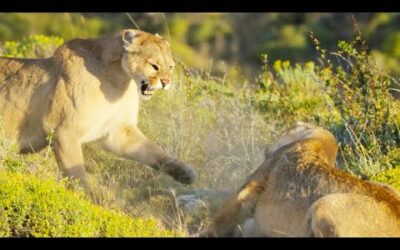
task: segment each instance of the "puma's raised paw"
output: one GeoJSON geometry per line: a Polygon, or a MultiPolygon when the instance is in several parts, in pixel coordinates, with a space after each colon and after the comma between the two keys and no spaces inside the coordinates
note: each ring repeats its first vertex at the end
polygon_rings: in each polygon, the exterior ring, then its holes
{"type": "Polygon", "coordinates": [[[197,177],[197,172],[190,166],[183,162],[176,159],[170,159],[164,163],[161,168],[161,170],[174,178],[175,180],[184,184],[192,184],[195,180],[197,177]]]}

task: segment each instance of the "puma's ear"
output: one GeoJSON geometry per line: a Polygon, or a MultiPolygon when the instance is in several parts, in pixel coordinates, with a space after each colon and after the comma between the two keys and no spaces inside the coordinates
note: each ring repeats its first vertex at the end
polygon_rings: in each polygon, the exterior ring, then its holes
{"type": "Polygon", "coordinates": [[[133,30],[125,30],[122,35],[122,39],[124,43],[131,44],[132,44],[133,41],[136,36],[138,36],[138,33],[133,30]]]}
{"type": "Polygon", "coordinates": [[[163,37],[161,36],[157,33],[156,32],[155,36],[161,38],[163,37]]]}
{"type": "Polygon", "coordinates": [[[122,35],[122,42],[123,40],[125,50],[129,51],[133,51],[135,46],[134,45],[134,41],[139,35],[138,33],[133,30],[125,30],[122,35]]]}

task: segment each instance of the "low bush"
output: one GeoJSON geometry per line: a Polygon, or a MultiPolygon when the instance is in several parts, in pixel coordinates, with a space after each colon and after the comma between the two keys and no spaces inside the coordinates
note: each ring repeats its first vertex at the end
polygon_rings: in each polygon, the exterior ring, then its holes
{"type": "Polygon", "coordinates": [[[176,236],[177,234],[172,231],[162,229],[156,220],[150,218],[146,219],[132,218],[122,212],[109,210],[94,205],[85,198],[82,192],[73,192],[65,189],[65,185],[52,180],[45,180],[25,174],[4,171],[0,173],[0,236],[7,237],[150,237],[157,237],[176,236]]]}

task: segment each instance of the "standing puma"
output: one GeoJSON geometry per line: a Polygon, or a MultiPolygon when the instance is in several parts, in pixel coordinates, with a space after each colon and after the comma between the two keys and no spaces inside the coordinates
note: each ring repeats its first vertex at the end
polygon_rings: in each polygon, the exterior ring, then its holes
{"type": "Polygon", "coordinates": [[[21,153],[36,152],[48,145],[46,139],[50,132],[55,134],[52,145],[59,166],[66,176],[78,178],[83,186],[88,187],[87,176],[84,166],[84,159],[82,153],[82,144],[96,141],[106,150],[125,158],[135,160],[168,174],[178,181],[187,184],[193,183],[197,175],[193,168],[174,158],[148,139],[137,127],[138,121],[139,95],[152,96],[153,90],[165,88],[170,84],[171,74],[174,64],[170,47],[168,41],[159,36],[136,30],[128,29],[115,34],[93,39],[75,39],[67,42],[56,50],[53,57],[42,59],[30,59],[0,58],[0,115],[5,127],[6,134],[18,145],[21,153]]]}

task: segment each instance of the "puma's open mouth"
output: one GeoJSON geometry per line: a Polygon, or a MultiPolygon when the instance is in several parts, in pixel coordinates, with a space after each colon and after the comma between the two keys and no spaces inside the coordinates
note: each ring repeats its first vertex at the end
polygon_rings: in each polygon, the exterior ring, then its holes
{"type": "Polygon", "coordinates": [[[154,89],[150,86],[148,82],[142,81],[141,88],[140,88],[141,90],[141,94],[145,96],[152,96],[154,92],[154,89]]]}

